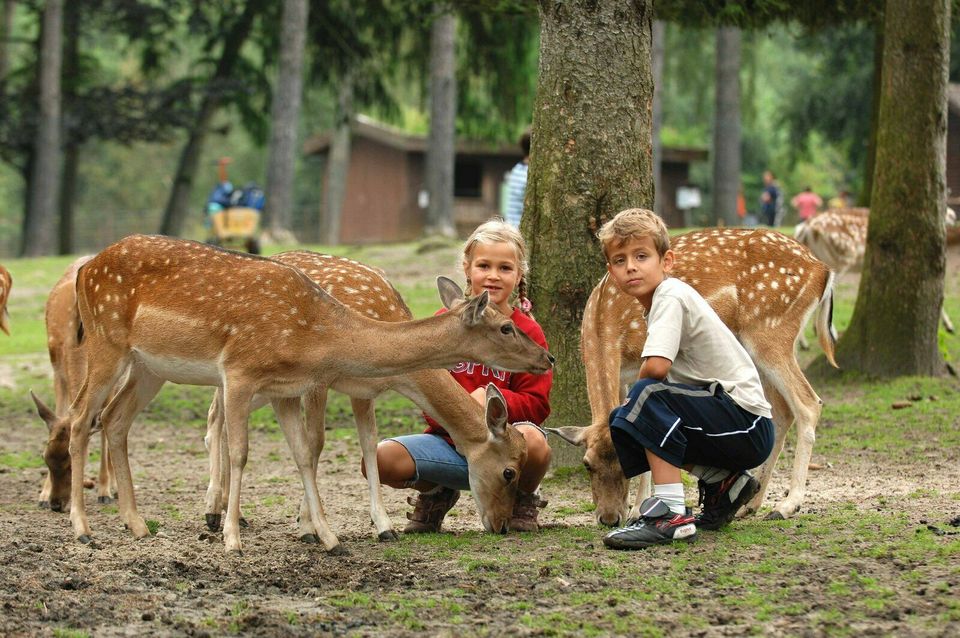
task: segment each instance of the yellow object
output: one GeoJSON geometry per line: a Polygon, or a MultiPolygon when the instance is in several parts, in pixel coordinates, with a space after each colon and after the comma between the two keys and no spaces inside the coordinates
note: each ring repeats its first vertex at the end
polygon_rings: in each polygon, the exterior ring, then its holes
{"type": "Polygon", "coordinates": [[[243,239],[250,238],[256,234],[261,214],[256,209],[244,207],[232,207],[214,213],[211,217],[214,236],[220,240],[243,239]]]}

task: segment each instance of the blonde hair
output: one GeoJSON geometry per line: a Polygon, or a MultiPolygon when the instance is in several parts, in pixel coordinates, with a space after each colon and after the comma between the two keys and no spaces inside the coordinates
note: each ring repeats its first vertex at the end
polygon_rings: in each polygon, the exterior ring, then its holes
{"type": "MultiPolygon", "coordinates": [[[[509,243],[513,245],[517,258],[520,277],[511,299],[515,296],[523,313],[530,314],[530,306],[527,294],[527,284],[529,265],[527,259],[527,249],[525,241],[519,230],[507,223],[501,217],[494,217],[478,226],[471,234],[463,245],[462,254],[464,269],[472,263],[474,249],[479,244],[509,243]]],[[[472,290],[472,285],[468,278],[465,294],[469,296],[472,290]]]]}
{"type": "Polygon", "coordinates": [[[661,259],[670,248],[670,242],[667,228],[662,219],[650,210],[635,208],[623,210],[603,225],[597,234],[597,238],[601,241],[605,258],[608,257],[608,247],[621,247],[627,240],[651,237],[661,259]]]}

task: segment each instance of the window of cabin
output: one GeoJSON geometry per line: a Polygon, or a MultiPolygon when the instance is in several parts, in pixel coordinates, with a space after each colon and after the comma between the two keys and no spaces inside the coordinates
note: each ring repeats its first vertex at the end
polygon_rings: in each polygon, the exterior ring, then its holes
{"type": "Polygon", "coordinates": [[[454,196],[460,198],[480,198],[482,195],[482,179],[483,171],[481,162],[473,160],[457,160],[455,164],[454,179],[454,196]]]}

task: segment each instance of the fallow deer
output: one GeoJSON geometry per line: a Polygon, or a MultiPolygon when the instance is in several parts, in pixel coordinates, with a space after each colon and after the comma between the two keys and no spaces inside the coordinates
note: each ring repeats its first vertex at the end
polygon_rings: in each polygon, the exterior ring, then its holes
{"type": "MultiPolygon", "coordinates": [[[[376,321],[346,308],[297,269],[269,259],[219,249],[196,242],[156,236],[133,235],[111,245],[82,267],[78,275],[77,294],[88,365],[86,378],[71,408],[71,520],[76,537],[84,543],[91,539],[82,494],[82,470],[93,416],[99,412],[113,384],[126,372],[122,387],[101,414],[116,475],[121,516],[136,538],[150,534],[136,507],[127,452],[127,436],[133,419],[167,381],[218,387],[222,390],[231,472],[224,540],[227,551],[240,551],[239,503],[241,479],[248,452],[247,424],[252,400],[257,393],[269,398],[297,463],[313,524],[329,552],[340,548],[324,521],[312,463],[312,449],[300,416],[300,398],[316,386],[335,387],[345,378],[390,376],[419,369],[444,367],[462,360],[475,360],[504,369],[542,373],[552,366],[552,357],[488,304],[487,294],[465,302],[457,284],[439,277],[440,296],[451,312],[418,321],[395,323],[376,321]]],[[[493,485],[477,485],[477,505],[486,530],[500,531],[511,513],[516,491],[516,469],[493,485]]],[[[491,428],[488,436],[518,439],[521,434],[509,428],[491,428]]]]}
{"type": "MultiPolygon", "coordinates": [[[[48,351],[54,375],[55,409],[51,410],[31,391],[38,413],[47,425],[49,435],[44,455],[48,469],[39,498],[39,507],[62,512],[69,501],[70,489],[69,422],[64,418],[83,381],[86,369],[86,359],[78,340],[79,319],[76,301],[76,276],[79,268],[92,258],[87,256],[78,259],[70,265],[52,289],[45,304],[45,320],[48,339],[48,351]]],[[[105,433],[101,432],[101,454],[97,485],[98,502],[102,504],[112,503],[115,485],[109,460],[108,444],[105,433]]]]}
{"type": "MultiPolygon", "coordinates": [[[[703,296],[746,348],[759,372],[777,430],[773,453],[759,472],[762,489],[745,508],[747,514],[758,511],[788,430],[797,421],[797,446],[788,496],[775,506],[769,517],[786,518],[795,514],[803,500],[806,477],[822,403],[800,369],[793,347],[801,328],[817,308],[820,343],[830,363],[836,366],[833,356],[835,337],[831,322],[833,273],[804,247],[774,230],[709,229],[678,236],[672,242],[675,258],[672,275],[691,285],[703,296]]],[[[613,526],[626,520],[629,483],[624,477],[611,440],[608,418],[625,396],[625,384],[636,382],[647,331],[642,306],[636,299],[620,291],[606,275],[588,297],[581,328],[581,344],[593,423],[587,427],[568,426],[551,430],[569,442],[586,448],[583,461],[590,475],[598,523],[613,526]]],[[[638,491],[637,505],[649,489],[649,473],[638,491]]]]}
{"type": "MultiPolygon", "coordinates": [[[[394,377],[341,379],[331,387],[350,396],[369,485],[370,514],[381,541],[397,538],[383,503],[376,460],[377,430],[372,400],[383,392],[392,389],[408,397],[423,410],[435,416],[447,430],[460,452],[468,459],[472,486],[488,485],[502,479],[503,472],[522,465],[524,449],[506,444],[514,441],[488,436],[488,429],[497,425],[484,422],[484,409],[444,370],[419,370],[394,377]]],[[[299,269],[344,305],[373,319],[398,322],[412,320],[412,314],[401,297],[381,271],[347,258],[302,251],[293,251],[272,256],[275,260],[299,269]]],[[[228,492],[226,464],[221,465],[222,411],[219,390],[209,410],[206,442],[211,454],[210,484],[207,494],[207,523],[213,530],[218,526],[224,493],[228,492]]],[[[315,469],[324,444],[324,411],[328,389],[319,385],[304,396],[306,423],[313,453],[312,464],[315,469]]],[[[317,537],[304,501],[300,513],[300,538],[312,542],[317,537]]]]}
{"type": "MultiPolygon", "coordinates": [[[[823,212],[798,225],[795,230],[795,239],[808,248],[818,258],[829,266],[840,277],[849,271],[858,271],[862,269],[865,254],[869,216],[869,208],[850,208],[823,212]]],[[[941,321],[948,332],[953,333],[954,327],[946,309],[941,307],[941,321]]],[[[956,224],[956,213],[948,206],[945,211],[944,224],[948,228],[956,224]]],[[[801,336],[801,347],[805,347],[805,342],[801,336]]]]}
{"type": "Polygon", "coordinates": [[[0,264],[0,330],[9,335],[9,327],[7,306],[7,302],[12,286],[12,278],[9,272],[0,264]]]}

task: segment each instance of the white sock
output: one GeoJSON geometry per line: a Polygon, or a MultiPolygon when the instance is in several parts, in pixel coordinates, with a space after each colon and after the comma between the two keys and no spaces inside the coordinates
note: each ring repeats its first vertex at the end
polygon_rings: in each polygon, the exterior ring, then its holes
{"type": "Polygon", "coordinates": [[[682,515],[685,514],[684,488],[682,483],[672,483],[670,484],[656,484],[654,487],[654,496],[659,499],[670,508],[673,513],[682,515]]]}
{"type": "Polygon", "coordinates": [[[707,484],[713,484],[721,481],[728,477],[732,472],[729,470],[714,467],[699,465],[695,465],[690,471],[690,473],[696,476],[707,484]]]}

